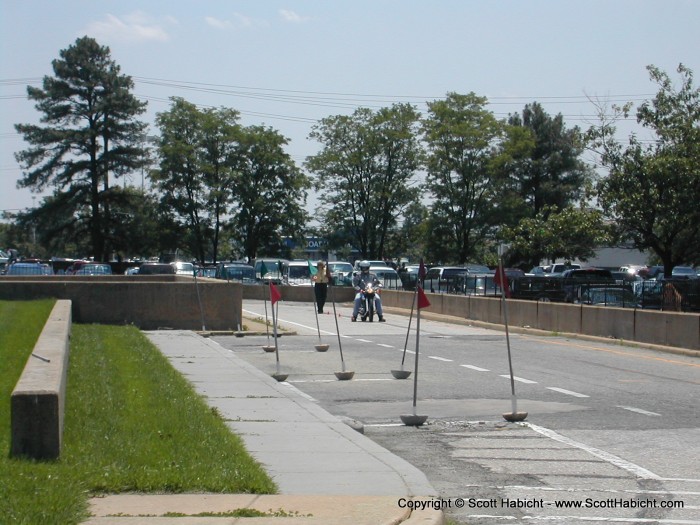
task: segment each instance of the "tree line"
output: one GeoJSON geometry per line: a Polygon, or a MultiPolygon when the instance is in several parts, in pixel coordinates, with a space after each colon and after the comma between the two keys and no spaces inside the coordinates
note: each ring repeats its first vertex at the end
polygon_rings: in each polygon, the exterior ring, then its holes
{"type": "Polygon", "coordinates": [[[599,123],[586,130],[567,126],[561,114],[550,116],[537,101],[500,120],[488,108],[488,100],[474,93],[448,93],[444,99],[428,102],[424,116],[411,104],[399,103],[376,110],[360,107],[350,115],[330,115],[314,124],[308,137],[320,146],[299,168],[285,151],[289,140],[269,126],[243,126],[233,108],[202,109],[181,98],[171,97],[169,109],[155,116],[159,135],[151,136],[140,118],[147,106],[132,94],[133,82],[110,57],[110,49],[85,36],[60,53],[52,63],[54,75],[44,77],[41,88],[28,86],[27,93],[41,116],[40,125],[16,124],[28,147],[15,155],[24,173],[17,185],[35,191],[54,190],[37,207],[19,214],[0,232],[6,245],[24,246],[24,253],[86,255],[100,259],[179,251],[202,261],[270,255],[290,256],[290,240],[300,243],[309,234],[325,237],[330,250],[347,257],[353,247],[365,259],[405,256],[453,265],[469,262],[495,263],[497,244],[509,243],[507,265],[528,267],[559,258],[587,260],[599,246],[631,241],[637,249],[652,251],[668,272],[677,264],[700,264],[700,92],[693,87],[692,71],[680,64],[681,85],[676,87],[666,73],[649,65],[650,79],[658,85],[658,94],[635,110],[637,122],[651,133],[653,141],[643,141],[633,134],[625,145],[616,139],[615,122],[630,115],[632,106],[598,107],[599,123]],[[312,189],[318,197],[315,228],[305,207],[312,189]],[[150,181],[148,188],[118,183],[139,173],[150,181]],[[583,160],[585,154],[594,155],[595,165],[583,160]]]}

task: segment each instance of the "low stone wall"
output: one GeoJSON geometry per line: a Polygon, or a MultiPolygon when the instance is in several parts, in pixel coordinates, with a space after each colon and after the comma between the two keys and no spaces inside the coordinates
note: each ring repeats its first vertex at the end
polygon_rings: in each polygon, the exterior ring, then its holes
{"type": "MultiPolygon", "coordinates": [[[[700,350],[700,315],[696,314],[624,308],[598,307],[560,303],[528,301],[508,299],[509,325],[544,330],[550,332],[597,336],[628,341],[675,347],[682,349],[700,350]]],[[[460,318],[503,325],[502,301],[497,298],[426,293],[432,305],[424,311],[460,318]]],[[[382,297],[384,306],[410,309],[413,292],[383,290],[382,297]]]]}
{"type": "Polygon", "coordinates": [[[57,458],[60,454],[62,441],[68,364],[69,360],[71,323],[71,301],[57,301],[26,364],[21,376],[11,396],[11,456],[24,456],[40,460],[57,458]]]}
{"type": "Polygon", "coordinates": [[[197,279],[196,285],[193,278],[174,276],[123,276],[97,277],[77,279],[72,277],[27,279],[10,279],[0,278],[0,299],[17,300],[28,300],[42,298],[71,299],[73,306],[73,320],[78,323],[131,324],[145,330],[164,328],[198,330],[205,328],[209,330],[238,330],[242,322],[242,285],[211,279],[197,279]]]}

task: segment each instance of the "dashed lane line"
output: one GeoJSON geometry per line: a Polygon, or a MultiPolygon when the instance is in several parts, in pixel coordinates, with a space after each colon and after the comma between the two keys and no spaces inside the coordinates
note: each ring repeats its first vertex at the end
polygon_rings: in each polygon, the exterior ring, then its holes
{"type": "Polygon", "coordinates": [[[563,394],[570,395],[576,397],[582,398],[586,398],[590,397],[590,396],[580,393],[561,388],[555,387],[546,387],[547,389],[558,392],[563,394]]]}
{"type": "Polygon", "coordinates": [[[445,362],[453,362],[453,360],[438,356],[436,356],[428,355],[427,357],[431,359],[432,359],[445,362]]]}
{"type": "MultiPolygon", "coordinates": [[[[537,381],[535,381],[515,376],[513,376],[513,380],[527,384],[537,384],[537,381]]],[[[511,376],[507,374],[503,374],[499,376],[505,378],[509,380],[511,376]]]]}
{"type": "Polygon", "coordinates": [[[459,366],[481,372],[488,372],[491,370],[483,368],[473,365],[469,365],[463,364],[459,366]]]}
{"type": "Polygon", "coordinates": [[[629,411],[641,414],[643,415],[660,417],[662,415],[657,413],[638,408],[626,406],[617,406],[617,408],[620,408],[629,411]]]}

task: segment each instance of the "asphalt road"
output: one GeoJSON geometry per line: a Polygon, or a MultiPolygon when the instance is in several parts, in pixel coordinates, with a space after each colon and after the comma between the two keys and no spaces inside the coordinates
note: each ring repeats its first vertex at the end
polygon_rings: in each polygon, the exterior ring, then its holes
{"type": "MultiPolygon", "coordinates": [[[[445,512],[456,523],[482,524],[548,522],[571,524],[599,521],[618,523],[700,524],[700,359],[619,345],[549,336],[509,335],[518,410],[529,412],[524,424],[506,423],[501,414],[513,411],[506,339],[504,332],[421,319],[418,339],[415,315],[408,332],[409,317],[387,313],[387,323],[351,323],[349,305],[336,305],[336,313],[315,316],[312,304],[279,302],[279,310],[279,323],[297,334],[278,337],[279,368],[290,376],[287,381],[333,414],[362,422],[366,435],[423,470],[440,494],[445,512]],[[416,413],[429,416],[426,425],[418,428],[402,425],[399,415],[412,413],[415,387],[416,413]],[[418,381],[393,379],[391,369],[413,370],[418,346],[418,381]],[[344,370],[356,372],[352,381],[338,381],[333,372],[344,370]],[[330,344],[328,352],[316,352],[318,342],[330,344]]],[[[263,352],[262,346],[275,340],[264,336],[216,337],[217,342],[271,375],[278,368],[274,353],[263,352]]],[[[265,316],[263,302],[245,301],[245,314],[265,316]]]]}

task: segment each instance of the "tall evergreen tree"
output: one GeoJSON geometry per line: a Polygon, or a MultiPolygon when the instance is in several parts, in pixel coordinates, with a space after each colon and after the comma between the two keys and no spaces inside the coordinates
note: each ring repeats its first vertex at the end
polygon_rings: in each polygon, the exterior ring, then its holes
{"type": "Polygon", "coordinates": [[[46,213],[56,212],[63,220],[59,222],[76,235],[89,234],[91,255],[98,259],[107,259],[112,249],[109,243],[109,231],[118,219],[110,214],[110,204],[114,197],[111,187],[111,177],[116,178],[141,168],[146,163],[146,153],[143,143],[146,125],[136,119],[145,111],[146,103],[139,102],[131,93],[133,82],[130,77],[121,74],[120,67],[111,59],[109,47],[100,46],[93,38],[83,37],[76,40],[75,44],[60,52],[60,58],[52,62],[54,77],[44,76],[42,88],[27,87],[28,98],[36,102],[35,108],[42,113],[41,125],[17,124],[16,129],[31,147],[17,153],[16,158],[25,172],[17,185],[41,191],[48,187],[57,188],[46,213]]]}

